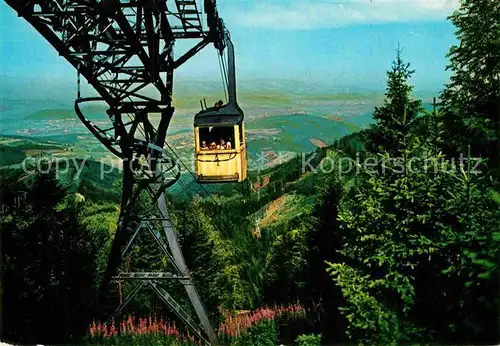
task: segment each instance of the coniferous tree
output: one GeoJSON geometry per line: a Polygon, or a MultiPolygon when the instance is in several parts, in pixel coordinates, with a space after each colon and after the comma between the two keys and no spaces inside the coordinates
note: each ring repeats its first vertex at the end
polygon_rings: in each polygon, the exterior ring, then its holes
{"type": "Polygon", "coordinates": [[[432,104],[433,108],[432,112],[422,111],[426,115],[420,118],[415,130],[416,135],[423,140],[428,147],[436,154],[442,151],[443,143],[443,137],[444,133],[443,128],[443,115],[441,111],[438,107],[438,103],[435,97],[432,104]]]}
{"type": "MultiPolygon", "coordinates": [[[[339,215],[343,246],[339,252],[350,260],[330,264],[330,271],[346,302],[339,308],[348,320],[347,335],[352,339],[373,344],[398,344],[416,339],[429,338],[431,333],[440,340],[448,342],[495,342],[493,311],[498,300],[495,296],[498,271],[495,265],[493,248],[498,248],[498,219],[500,215],[497,207],[493,205],[482,183],[462,166],[457,167],[442,158],[434,146],[440,141],[439,116],[428,122],[435,130],[424,132],[415,131],[415,113],[402,108],[396,113],[390,102],[386,102],[387,116],[378,111],[376,130],[383,124],[387,135],[382,139],[373,136],[380,151],[374,152],[385,159],[382,174],[363,172],[358,176],[355,189],[340,202],[339,215]],[[428,142],[426,137],[418,138],[430,134],[436,138],[428,142]],[[403,114],[400,119],[393,114],[403,114]]],[[[389,74],[388,89],[389,100],[405,100],[411,87],[401,83],[400,74],[389,74]]],[[[407,99],[407,104],[416,105],[420,102],[407,99]]]]}
{"type": "Polygon", "coordinates": [[[500,2],[489,0],[461,0],[461,6],[450,18],[451,22],[458,28],[456,35],[460,43],[451,47],[449,52],[450,64],[447,68],[452,71],[451,81],[446,87],[441,96],[446,118],[445,124],[447,136],[445,150],[450,155],[456,155],[457,151],[466,154],[467,145],[471,145],[472,155],[490,158],[490,167],[499,168],[500,162],[500,2]]]}
{"type": "Polygon", "coordinates": [[[78,223],[79,207],[75,202],[74,195],[68,195],[60,185],[53,171],[41,174],[35,174],[32,183],[26,183],[29,179],[24,180],[25,186],[15,185],[16,179],[7,186],[0,186],[1,193],[8,189],[14,194],[24,190],[28,193],[19,208],[0,218],[0,227],[5,236],[5,322],[6,338],[23,343],[73,343],[86,332],[87,324],[91,315],[94,291],[92,286],[95,272],[95,264],[98,247],[88,230],[78,223]]]}
{"type": "Polygon", "coordinates": [[[421,101],[412,99],[411,94],[413,87],[408,83],[415,70],[410,69],[410,64],[405,62],[401,56],[402,50],[398,48],[395,61],[393,61],[391,70],[387,72],[388,82],[383,106],[375,108],[374,117],[376,123],[372,128],[371,135],[372,149],[376,151],[386,151],[392,154],[401,154],[404,148],[406,137],[408,135],[410,126],[421,110],[421,101]]]}
{"type": "Polygon", "coordinates": [[[305,272],[306,278],[304,304],[308,312],[308,318],[315,327],[322,331],[325,342],[333,344],[345,344],[347,340],[344,334],[346,323],[340,314],[338,308],[342,299],[341,291],[330,278],[326,270],[327,266],[326,262],[341,262],[347,259],[335,250],[342,248],[341,237],[339,230],[338,209],[343,193],[341,181],[333,177],[326,185],[321,197],[316,205],[311,215],[310,230],[307,234],[307,247],[306,260],[307,264],[305,272]]]}

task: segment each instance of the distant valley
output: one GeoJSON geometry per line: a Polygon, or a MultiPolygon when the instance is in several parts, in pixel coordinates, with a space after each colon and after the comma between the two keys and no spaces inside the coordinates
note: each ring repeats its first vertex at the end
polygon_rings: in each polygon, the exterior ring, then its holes
{"type": "MultiPolygon", "coordinates": [[[[383,102],[383,92],[332,88],[320,85],[309,85],[294,81],[254,81],[249,83],[242,82],[238,94],[238,101],[246,116],[247,139],[250,163],[254,162],[255,168],[262,164],[258,159],[265,153],[274,153],[266,156],[277,158],[266,161],[266,165],[274,165],[285,157],[313,151],[316,147],[332,144],[335,140],[369,125],[372,121],[373,108],[383,102]]],[[[28,156],[38,151],[58,156],[67,155],[80,157],[89,156],[96,160],[110,159],[111,154],[89,133],[76,116],[71,99],[62,100],[31,100],[19,96],[17,99],[2,99],[0,134],[3,138],[0,142],[0,147],[5,152],[16,151],[14,162],[5,158],[3,165],[18,161],[20,149],[28,156]]],[[[201,98],[209,105],[220,99],[225,99],[221,86],[210,82],[182,83],[176,86],[174,99],[175,115],[170,126],[168,135],[169,143],[184,160],[191,161],[193,145],[192,123],[194,114],[199,111],[201,98]]],[[[107,108],[105,104],[94,103],[84,108],[86,116],[93,122],[104,128],[112,126],[105,112],[107,108]]],[[[151,114],[153,122],[159,118],[159,114],[151,114]]],[[[429,103],[430,93],[423,99],[429,103]]]]}

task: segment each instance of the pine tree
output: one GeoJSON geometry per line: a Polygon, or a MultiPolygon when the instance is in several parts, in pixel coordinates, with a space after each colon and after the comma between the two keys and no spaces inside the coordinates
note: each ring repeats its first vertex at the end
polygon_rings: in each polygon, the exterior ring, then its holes
{"type": "Polygon", "coordinates": [[[341,200],[338,215],[343,244],[339,252],[347,260],[332,263],[329,270],[337,286],[341,288],[345,304],[340,309],[348,321],[347,335],[352,339],[370,344],[396,344],[429,337],[427,331],[436,331],[441,340],[460,342],[495,342],[492,324],[496,299],[498,271],[494,263],[496,254],[491,250],[497,247],[499,210],[489,199],[483,182],[462,166],[456,167],[432,147],[441,141],[440,118],[436,111],[425,124],[430,127],[425,131],[419,131],[414,127],[421,122],[415,121],[420,101],[414,101],[409,98],[408,64],[402,64],[399,54],[389,75],[387,101],[376,113],[377,124],[374,128],[373,134],[386,134],[377,144],[379,149],[373,153],[386,159],[382,175],[363,172],[357,176],[356,186],[341,200]],[[409,107],[398,107],[403,100],[409,107]]]}
{"type": "Polygon", "coordinates": [[[95,263],[99,246],[96,235],[79,223],[79,205],[74,204],[74,195],[68,195],[60,185],[53,171],[44,174],[37,173],[33,177],[15,185],[16,178],[10,186],[0,186],[0,192],[9,187],[13,193],[27,190],[27,195],[20,208],[12,212],[8,218],[0,218],[0,227],[4,233],[5,249],[5,337],[23,343],[69,343],[71,336],[84,335],[91,314],[95,311],[91,306],[94,293],[92,286],[95,270],[95,263]]]}
{"type": "Polygon", "coordinates": [[[432,112],[424,111],[425,117],[422,118],[422,126],[418,129],[420,138],[424,139],[428,147],[436,154],[440,152],[443,145],[443,137],[444,133],[443,128],[443,119],[442,112],[438,109],[438,105],[435,97],[433,100],[433,108],[432,112]]]}
{"type": "Polygon", "coordinates": [[[456,35],[460,43],[451,47],[449,52],[450,64],[447,68],[452,71],[451,81],[446,87],[441,97],[446,117],[447,136],[445,149],[448,154],[455,155],[457,151],[465,154],[468,144],[472,149],[472,155],[487,157],[491,160],[491,166],[498,168],[500,164],[500,2],[492,0],[462,0],[460,9],[450,16],[451,22],[458,28],[456,35]]]}
{"type": "Polygon", "coordinates": [[[409,133],[410,126],[421,110],[421,101],[412,99],[411,94],[413,87],[409,84],[409,80],[415,71],[410,69],[410,64],[405,62],[401,56],[402,50],[398,48],[396,59],[392,65],[392,69],[387,72],[388,82],[383,106],[375,108],[374,117],[376,124],[372,128],[371,134],[372,150],[379,151],[386,151],[392,154],[401,154],[404,149],[404,139],[409,133]]]}

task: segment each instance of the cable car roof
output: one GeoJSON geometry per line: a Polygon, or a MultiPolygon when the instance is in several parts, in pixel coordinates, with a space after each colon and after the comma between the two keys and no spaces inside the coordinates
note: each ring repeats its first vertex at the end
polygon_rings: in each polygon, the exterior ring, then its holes
{"type": "Polygon", "coordinates": [[[238,125],[242,123],[244,119],[244,114],[238,106],[232,108],[230,105],[226,105],[217,110],[212,107],[202,111],[195,115],[194,120],[194,126],[199,126],[238,125]]]}

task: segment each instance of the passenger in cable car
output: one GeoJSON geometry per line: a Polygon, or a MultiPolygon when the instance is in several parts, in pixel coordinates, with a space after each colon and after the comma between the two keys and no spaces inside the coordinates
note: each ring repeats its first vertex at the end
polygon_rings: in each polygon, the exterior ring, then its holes
{"type": "Polygon", "coordinates": [[[223,103],[223,102],[224,101],[221,100],[217,101],[214,105],[214,109],[217,111],[222,107],[223,103]]]}
{"type": "Polygon", "coordinates": [[[225,141],[222,139],[220,139],[220,149],[224,150],[227,149],[226,146],[225,141]]]}
{"type": "Polygon", "coordinates": [[[211,142],[211,143],[209,147],[210,150],[216,150],[217,148],[217,146],[215,142],[211,142]]]}
{"type": "Polygon", "coordinates": [[[226,149],[228,150],[232,149],[231,143],[229,140],[226,144],[226,149]]]}
{"type": "Polygon", "coordinates": [[[202,141],[202,143],[200,149],[201,150],[209,150],[209,148],[206,143],[206,141],[202,141]]]}

